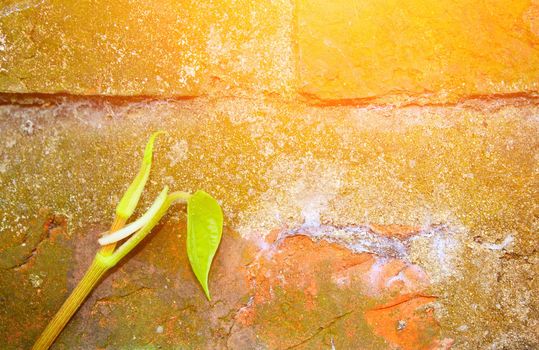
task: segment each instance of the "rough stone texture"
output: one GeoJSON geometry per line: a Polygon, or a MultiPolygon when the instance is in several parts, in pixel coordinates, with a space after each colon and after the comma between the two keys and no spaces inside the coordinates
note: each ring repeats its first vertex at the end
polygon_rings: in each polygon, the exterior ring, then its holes
{"type": "Polygon", "coordinates": [[[287,1],[197,1],[141,1],[125,0],[112,2],[107,0],[79,2],[57,0],[9,0],[0,4],[0,92],[68,93],[90,95],[154,95],[169,96],[224,95],[237,93],[239,86],[244,93],[272,93],[287,94],[293,74],[292,53],[290,41],[290,26],[293,6],[287,1]]]}
{"type": "Polygon", "coordinates": [[[96,250],[98,233],[108,227],[116,201],[135,173],[150,130],[167,129],[168,135],[158,139],[149,189],[140,206],[144,209],[163,185],[191,192],[201,187],[221,200],[225,213],[226,231],[209,284],[215,299],[208,304],[189,269],[184,251],[185,209],[178,205],[144,244],[101,283],[59,338],[55,349],[87,348],[296,349],[330,348],[401,349],[532,349],[539,346],[538,281],[537,191],[538,101],[523,99],[470,102],[453,107],[318,107],[261,99],[196,99],[188,101],[125,101],[110,99],[7,97],[0,109],[0,233],[0,339],[3,349],[28,348],[84,272],[96,250]]]}
{"type": "Polygon", "coordinates": [[[539,2],[526,0],[507,0],[494,2],[418,0],[404,2],[392,0],[352,2],[347,0],[331,1],[216,1],[95,1],[82,3],[48,0],[7,0],[0,5],[0,91],[15,93],[64,93],[91,95],[225,96],[258,94],[292,96],[297,92],[317,103],[425,103],[454,102],[461,98],[494,94],[536,94],[539,90],[539,2]]]}
{"type": "Polygon", "coordinates": [[[478,95],[535,93],[539,92],[539,59],[538,2],[526,0],[478,1],[460,0],[454,1],[420,0],[409,1],[389,0],[358,1],[340,0],[328,2],[321,0],[298,0],[297,5],[297,30],[299,61],[300,90],[307,96],[321,103],[350,102],[361,103],[372,102],[411,103],[454,102],[461,98],[478,95]]]}
{"type": "Polygon", "coordinates": [[[178,204],[139,247],[103,279],[59,337],[53,349],[325,349],[526,350],[539,348],[539,246],[537,205],[539,182],[539,4],[537,0],[497,1],[247,1],[109,1],[9,0],[0,2],[0,349],[28,349],[86,270],[98,247],[96,239],[110,224],[115,205],[136,172],[150,131],[167,130],[157,141],[151,178],[137,214],[141,213],[162,186],[192,192],[202,188],[220,200],[225,213],[225,233],[209,280],[214,300],[207,302],[189,267],[185,252],[185,208],[178,204]]]}
{"type": "Polygon", "coordinates": [[[406,349],[431,348],[440,343],[439,326],[433,316],[434,306],[430,305],[437,299],[426,292],[428,281],[426,275],[419,267],[401,260],[388,258],[366,253],[358,254],[340,246],[322,241],[315,243],[308,236],[298,235],[289,236],[285,235],[268,249],[262,252],[250,267],[253,296],[249,305],[240,311],[238,324],[249,329],[254,329],[256,335],[270,348],[302,348],[383,349],[391,345],[406,349]],[[399,321],[403,324],[399,330],[396,325],[399,321]]]}

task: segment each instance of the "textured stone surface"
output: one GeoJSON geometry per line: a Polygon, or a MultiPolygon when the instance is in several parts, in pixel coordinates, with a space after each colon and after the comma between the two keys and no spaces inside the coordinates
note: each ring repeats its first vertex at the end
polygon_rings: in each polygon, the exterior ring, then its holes
{"type": "Polygon", "coordinates": [[[530,93],[539,91],[539,33],[537,29],[539,4],[535,1],[523,0],[510,0],[481,2],[465,0],[451,1],[425,0],[403,1],[394,0],[372,1],[313,1],[297,0],[297,30],[299,61],[300,90],[309,97],[323,103],[352,101],[361,103],[372,102],[453,102],[463,97],[494,94],[530,93]]]}
{"type": "Polygon", "coordinates": [[[0,4],[0,91],[15,93],[64,93],[91,95],[230,96],[258,94],[292,96],[297,92],[315,103],[429,103],[452,102],[463,98],[493,94],[536,94],[539,90],[539,3],[527,0],[487,2],[418,0],[402,2],[392,0],[352,2],[346,0],[332,1],[211,1],[97,1],[81,3],[46,0],[9,0],[0,4]]]}
{"type": "Polygon", "coordinates": [[[108,99],[6,97],[0,109],[0,268],[0,339],[3,349],[28,348],[84,272],[96,250],[98,233],[108,227],[116,201],[136,172],[148,133],[161,128],[169,133],[157,141],[151,180],[140,207],[145,208],[163,185],[190,192],[202,187],[223,202],[227,231],[209,282],[215,301],[206,302],[189,269],[184,252],[185,209],[178,205],[144,244],[101,283],[60,337],[55,348],[170,348],[174,346],[196,349],[264,349],[349,347],[363,339],[365,349],[418,348],[486,349],[490,348],[533,349],[539,345],[537,283],[538,247],[536,200],[537,190],[538,106],[533,99],[477,101],[452,107],[361,108],[308,106],[263,99],[196,99],[188,101],[127,101],[108,99]]]}
{"type": "Polygon", "coordinates": [[[283,235],[268,249],[261,252],[250,268],[251,284],[254,295],[251,304],[241,310],[238,325],[255,330],[255,334],[270,348],[281,349],[289,348],[310,349],[330,348],[385,349],[391,346],[399,346],[403,349],[431,348],[439,343],[439,326],[432,316],[436,297],[427,295],[428,280],[421,268],[403,261],[366,253],[355,253],[336,244],[323,241],[315,243],[302,231],[292,236],[283,235]],[[400,330],[396,326],[399,321],[404,322],[400,330]],[[403,304],[410,307],[406,310],[401,310],[403,304]]]}
{"type": "Polygon", "coordinates": [[[213,301],[207,302],[189,267],[185,252],[185,208],[178,204],[144,242],[103,279],[59,337],[53,349],[291,349],[440,350],[497,349],[525,350],[539,348],[539,272],[537,203],[539,183],[539,1],[393,1],[253,1],[249,0],[185,1],[116,1],[5,0],[0,3],[0,349],[28,349],[90,264],[97,249],[97,236],[109,227],[117,201],[137,171],[146,139],[153,130],[167,130],[157,141],[151,177],[137,216],[164,185],[191,192],[202,188],[220,200],[225,214],[225,232],[210,278],[213,301]]]}
{"type": "Polygon", "coordinates": [[[91,95],[142,95],[185,96],[239,93],[238,89],[249,92],[287,94],[292,76],[290,29],[292,6],[288,1],[160,1],[92,1],[84,2],[37,0],[10,0],[0,3],[0,92],[69,93],[91,95]]]}

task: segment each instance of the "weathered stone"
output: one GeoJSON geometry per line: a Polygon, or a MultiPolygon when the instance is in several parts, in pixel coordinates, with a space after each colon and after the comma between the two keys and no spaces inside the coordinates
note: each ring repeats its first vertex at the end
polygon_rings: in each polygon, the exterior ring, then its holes
{"type": "Polygon", "coordinates": [[[163,185],[190,192],[203,188],[221,201],[226,227],[210,276],[211,302],[206,300],[189,266],[185,251],[185,207],[177,204],[142,245],[105,276],[55,342],[53,349],[396,349],[539,349],[539,303],[537,201],[539,86],[539,1],[525,0],[488,2],[419,0],[313,1],[194,0],[182,1],[115,1],[5,0],[0,5],[0,349],[28,349],[85,272],[98,248],[97,236],[109,226],[116,203],[138,169],[144,145],[151,131],[167,130],[157,141],[151,177],[136,215],[143,211],[163,185]]]}
{"type": "Polygon", "coordinates": [[[308,236],[285,236],[262,251],[250,267],[253,301],[238,314],[238,322],[244,327],[253,327],[257,335],[272,349],[288,349],[292,348],[309,349],[332,347],[338,348],[385,349],[391,344],[399,346],[404,349],[417,349],[418,344],[426,348],[438,342],[439,326],[432,316],[432,311],[419,310],[418,306],[435,301],[436,297],[426,295],[425,274],[416,272],[406,273],[420,268],[406,262],[366,253],[358,254],[338,245],[325,242],[314,243],[308,236]],[[406,331],[396,334],[393,329],[398,319],[392,320],[397,317],[408,320],[409,326],[406,331]],[[389,323],[384,317],[392,319],[389,323]]]}
{"type": "Polygon", "coordinates": [[[108,228],[115,204],[137,170],[147,136],[152,130],[167,130],[169,135],[158,138],[150,181],[139,208],[141,213],[165,183],[178,190],[204,189],[222,201],[227,229],[209,281],[214,300],[208,304],[190,271],[184,252],[185,219],[183,206],[176,207],[141,247],[103,280],[59,338],[56,349],[89,348],[179,347],[209,349],[277,348],[301,344],[297,348],[342,347],[364,337],[367,348],[412,347],[420,343],[445,348],[454,340],[453,349],[487,348],[491,346],[537,347],[537,268],[538,260],[535,215],[537,123],[538,106],[533,99],[477,101],[450,107],[365,108],[308,106],[263,99],[197,99],[186,101],[125,101],[114,99],[7,97],[0,109],[0,255],[0,341],[4,349],[28,348],[82,275],[96,251],[99,232],[108,228]],[[25,240],[38,246],[34,254],[12,254],[25,240]],[[374,267],[380,271],[379,278],[367,278],[374,267]],[[391,316],[383,311],[387,305],[393,308],[391,316]],[[360,253],[365,247],[374,251],[360,253]],[[358,310],[348,314],[352,305],[358,310]]]}
{"type": "Polygon", "coordinates": [[[11,349],[28,348],[40,333],[45,325],[63,302],[70,290],[67,286],[67,276],[72,265],[73,253],[67,228],[67,221],[59,215],[55,216],[47,210],[32,214],[31,226],[22,231],[22,235],[11,236],[8,230],[0,230],[2,241],[0,247],[0,261],[5,262],[10,260],[10,264],[4,264],[0,269],[0,342],[2,348],[11,349]]]}
{"type": "Polygon", "coordinates": [[[393,0],[351,2],[347,0],[328,1],[310,1],[298,0],[297,5],[297,34],[299,58],[300,91],[319,103],[388,103],[428,103],[453,102],[462,98],[494,94],[539,93],[539,38],[537,14],[539,2],[526,0],[506,0],[494,2],[419,0],[405,2],[393,0]]]}
{"type": "Polygon", "coordinates": [[[287,1],[181,1],[109,1],[75,2],[30,0],[10,1],[0,3],[0,92],[41,93],[65,93],[91,95],[137,95],[190,96],[241,93],[268,93],[287,94],[293,77],[290,35],[292,5],[287,1]]]}

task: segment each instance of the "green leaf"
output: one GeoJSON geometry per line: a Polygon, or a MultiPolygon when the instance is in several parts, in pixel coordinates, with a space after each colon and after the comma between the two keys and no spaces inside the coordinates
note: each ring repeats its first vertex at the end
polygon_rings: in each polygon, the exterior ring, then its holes
{"type": "Polygon", "coordinates": [[[117,216],[126,220],[132,215],[137,205],[143,190],[148,179],[152,162],[153,147],[155,139],[158,135],[165,133],[160,131],[152,134],[146,146],[142,164],[138,174],[128,188],[116,208],[116,214],[117,216]]]}
{"type": "Polygon", "coordinates": [[[223,217],[222,211],[219,205],[215,199],[205,192],[199,190],[190,197],[187,202],[188,205],[187,210],[188,215],[187,222],[188,229],[187,234],[187,251],[189,260],[194,273],[201,285],[208,299],[211,300],[208,285],[208,278],[212,262],[222,237],[223,217]]]}

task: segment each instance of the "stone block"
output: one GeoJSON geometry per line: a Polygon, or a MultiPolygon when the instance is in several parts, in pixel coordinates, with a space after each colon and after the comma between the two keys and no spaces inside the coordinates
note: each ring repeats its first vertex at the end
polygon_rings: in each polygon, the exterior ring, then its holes
{"type": "Polygon", "coordinates": [[[463,98],[497,94],[525,94],[539,92],[539,3],[522,0],[509,0],[482,2],[463,0],[453,1],[419,0],[409,1],[387,0],[350,1],[346,0],[327,1],[299,0],[297,4],[297,31],[299,62],[299,88],[304,95],[324,103],[347,102],[364,103],[368,102],[427,103],[453,102],[463,98]]]}
{"type": "Polygon", "coordinates": [[[289,90],[292,77],[291,65],[290,25],[292,16],[291,5],[288,1],[240,1],[222,0],[209,2],[193,0],[183,1],[109,1],[101,0],[89,2],[19,0],[0,4],[0,92],[23,93],[61,93],[91,95],[131,95],[187,96],[210,95],[216,92],[221,96],[241,92],[277,93],[284,94],[289,90]]]}

